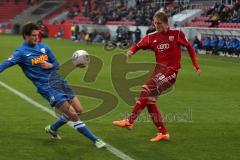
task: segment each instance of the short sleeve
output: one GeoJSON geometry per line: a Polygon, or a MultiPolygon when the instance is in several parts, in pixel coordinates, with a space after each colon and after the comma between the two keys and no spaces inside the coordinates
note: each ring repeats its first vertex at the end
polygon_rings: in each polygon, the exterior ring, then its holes
{"type": "Polygon", "coordinates": [[[7,61],[9,61],[14,64],[19,64],[17,63],[21,62],[21,51],[19,50],[15,50],[17,51],[13,52],[13,54],[9,57],[7,61]]]}

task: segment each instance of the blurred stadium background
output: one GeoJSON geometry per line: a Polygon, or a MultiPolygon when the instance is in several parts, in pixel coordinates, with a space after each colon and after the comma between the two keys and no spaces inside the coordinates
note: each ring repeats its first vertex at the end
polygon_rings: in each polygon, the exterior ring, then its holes
{"type": "Polygon", "coordinates": [[[240,50],[239,34],[240,20],[240,0],[214,0],[210,1],[206,0],[110,0],[50,0],[2,0],[0,3],[0,34],[19,34],[24,23],[31,21],[39,24],[43,37],[54,37],[70,39],[77,41],[100,42],[105,43],[109,41],[135,43],[143,36],[153,31],[152,21],[152,17],[155,11],[160,10],[166,12],[169,16],[171,27],[180,27],[185,31],[188,37],[194,44],[197,53],[208,54],[215,54],[223,56],[227,56],[238,57],[240,50]]]}
{"type": "MultiPolygon", "coordinates": [[[[49,45],[61,64],[69,60],[73,52],[79,49],[83,49],[96,56],[102,60],[104,64],[95,81],[87,82],[83,80],[86,70],[75,70],[67,79],[72,84],[79,84],[111,93],[119,99],[118,107],[110,113],[98,119],[87,122],[90,128],[98,135],[133,159],[147,160],[152,159],[177,160],[219,160],[223,159],[238,160],[240,156],[239,150],[240,146],[240,117],[239,85],[240,77],[239,57],[240,49],[240,0],[128,0],[0,0],[0,61],[5,60],[22,43],[21,28],[27,22],[32,21],[38,24],[41,30],[42,41],[49,45]],[[171,27],[182,29],[193,44],[196,51],[198,60],[203,73],[200,79],[195,75],[189,57],[183,51],[182,63],[183,69],[179,75],[175,90],[167,95],[160,98],[158,104],[165,117],[165,121],[172,137],[171,142],[150,143],[149,139],[156,133],[155,129],[145,111],[139,121],[147,123],[137,123],[132,132],[112,127],[112,121],[122,118],[130,111],[130,107],[121,98],[115,89],[109,72],[112,65],[111,59],[117,54],[126,52],[126,48],[130,45],[138,42],[140,38],[153,31],[152,16],[156,10],[162,10],[168,14],[171,27]]],[[[44,126],[52,122],[53,118],[2,87],[0,87],[0,160],[41,160],[54,159],[63,160],[67,159],[96,160],[116,160],[120,158],[107,150],[98,150],[87,140],[77,134],[68,127],[64,127],[60,130],[63,140],[58,142],[50,141],[43,131],[44,126]]],[[[50,108],[47,102],[38,95],[34,88],[24,76],[18,67],[14,67],[0,74],[0,81],[5,83],[21,92],[35,101],[50,108]]],[[[131,62],[154,62],[154,57],[150,54],[143,54],[151,51],[143,51],[134,57],[131,62]]],[[[101,102],[93,98],[80,96],[81,101],[86,110],[90,110],[101,102]]]]}

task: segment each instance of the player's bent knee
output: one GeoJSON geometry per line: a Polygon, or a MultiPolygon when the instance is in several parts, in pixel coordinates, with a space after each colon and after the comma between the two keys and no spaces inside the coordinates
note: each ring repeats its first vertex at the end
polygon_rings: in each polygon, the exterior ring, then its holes
{"type": "Polygon", "coordinates": [[[78,114],[77,113],[73,113],[69,116],[69,120],[75,122],[79,120],[78,114]]]}
{"type": "Polygon", "coordinates": [[[83,111],[83,109],[76,109],[76,112],[79,116],[83,111]]]}
{"type": "Polygon", "coordinates": [[[146,85],[142,85],[142,91],[149,92],[149,87],[146,85]]]}
{"type": "Polygon", "coordinates": [[[148,97],[148,101],[147,104],[156,104],[156,102],[157,98],[155,97],[148,97]]]}

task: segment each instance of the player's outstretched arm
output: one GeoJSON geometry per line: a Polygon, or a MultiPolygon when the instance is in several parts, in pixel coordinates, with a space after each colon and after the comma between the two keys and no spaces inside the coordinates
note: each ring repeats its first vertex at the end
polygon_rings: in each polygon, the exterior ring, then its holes
{"type": "Polygon", "coordinates": [[[182,45],[186,47],[188,51],[190,57],[195,70],[199,76],[201,75],[201,71],[196,59],[196,54],[193,47],[192,46],[192,45],[188,40],[185,35],[182,31],[179,31],[178,42],[182,45]]]}
{"type": "Polygon", "coordinates": [[[196,54],[191,44],[188,46],[187,45],[188,52],[190,56],[192,63],[194,67],[194,69],[197,73],[199,77],[201,74],[201,70],[197,62],[196,58],[196,54]]]}
{"type": "Polygon", "coordinates": [[[149,49],[149,37],[147,34],[141,41],[134,45],[130,48],[126,55],[127,59],[127,61],[129,61],[132,55],[136,53],[138,50],[142,49],[146,50],[144,49],[149,49]]]}
{"type": "Polygon", "coordinates": [[[0,74],[2,72],[6,69],[14,65],[11,61],[5,61],[1,63],[0,66],[0,74]]]}

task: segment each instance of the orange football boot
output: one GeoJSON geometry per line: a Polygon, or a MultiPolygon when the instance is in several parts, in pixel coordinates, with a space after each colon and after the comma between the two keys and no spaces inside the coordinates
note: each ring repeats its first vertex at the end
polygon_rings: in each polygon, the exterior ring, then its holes
{"type": "Polygon", "coordinates": [[[157,133],[157,135],[151,139],[149,140],[152,142],[157,142],[163,140],[170,140],[170,136],[169,133],[164,134],[160,133],[157,133]]]}
{"type": "Polygon", "coordinates": [[[128,129],[131,129],[133,126],[134,125],[130,123],[128,119],[124,119],[124,120],[117,121],[113,121],[113,124],[116,126],[120,127],[124,127],[128,129]]]}

